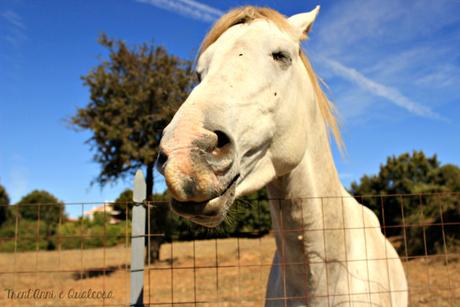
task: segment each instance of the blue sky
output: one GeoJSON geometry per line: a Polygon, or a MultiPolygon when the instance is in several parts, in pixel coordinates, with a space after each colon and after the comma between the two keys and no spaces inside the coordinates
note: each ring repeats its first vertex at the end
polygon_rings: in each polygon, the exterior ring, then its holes
{"type": "MultiPolygon", "coordinates": [[[[193,58],[204,35],[218,16],[232,7],[247,4],[273,7],[287,16],[312,9],[318,3],[322,7],[309,41],[304,46],[318,73],[330,87],[329,95],[339,110],[347,153],[344,159],[334,150],[338,169],[345,187],[365,174],[375,173],[388,156],[418,149],[430,155],[436,154],[443,163],[460,164],[460,14],[460,1],[373,1],[344,0],[340,1],[219,1],[166,0],[30,1],[11,0],[0,3],[0,184],[5,186],[13,203],[35,188],[48,190],[65,202],[96,202],[112,200],[125,188],[131,185],[130,180],[100,189],[89,184],[99,171],[99,166],[92,161],[92,152],[85,142],[91,134],[70,130],[64,121],[88,102],[88,89],[83,86],[80,77],[88,72],[107,53],[95,42],[102,31],[115,38],[120,38],[132,45],[149,41],[166,47],[169,52],[184,58],[193,58]]],[[[165,185],[158,183],[157,189],[161,191],[165,185]]]]}

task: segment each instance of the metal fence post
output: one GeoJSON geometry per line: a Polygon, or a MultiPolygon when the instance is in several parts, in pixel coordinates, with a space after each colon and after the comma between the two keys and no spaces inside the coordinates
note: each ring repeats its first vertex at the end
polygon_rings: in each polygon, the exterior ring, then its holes
{"type": "Polygon", "coordinates": [[[146,209],[143,202],[146,198],[146,184],[144,176],[141,170],[137,170],[134,181],[133,200],[134,204],[132,212],[132,223],[131,246],[131,259],[130,276],[131,280],[130,285],[130,306],[144,306],[143,302],[144,270],[144,258],[145,226],[146,209]]]}

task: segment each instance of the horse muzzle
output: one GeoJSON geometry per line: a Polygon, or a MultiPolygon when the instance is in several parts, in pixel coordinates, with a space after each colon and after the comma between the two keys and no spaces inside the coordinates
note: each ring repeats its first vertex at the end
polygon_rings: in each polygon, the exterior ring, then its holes
{"type": "Polygon", "coordinates": [[[173,198],[170,204],[173,211],[179,215],[184,217],[198,224],[208,227],[215,227],[221,223],[224,219],[228,210],[234,201],[236,186],[240,175],[236,175],[230,183],[223,193],[209,200],[201,202],[197,202],[185,201],[186,202],[179,201],[173,198]]]}
{"type": "Polygon", "coordinates": [[[228,209],[234,200],[235,191],[239,175],[235,168],[235,152],[233,143],[228,135],[221,131],[211,131],[203,128],[197,129],[195,127],[188,129],[182,129],[182,134],[175,130],[173,134],[166,131],[161,141],[157,167],[160,173],[164,175],[169,192],[172,197],[171,208],[178,214],[191,220],[196,223],[209,227],[215,227],[223,220],[228,209]]]}

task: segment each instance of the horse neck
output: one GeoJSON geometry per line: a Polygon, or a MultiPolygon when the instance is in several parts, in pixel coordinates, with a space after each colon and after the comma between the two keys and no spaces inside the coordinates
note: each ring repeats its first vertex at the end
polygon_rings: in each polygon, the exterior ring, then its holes
{"type": "Polygon", "coordinates": [[[272,218],[275,229],[294,228],[302,229],[304,239],[314,242],[323,238],[310,229],[323,229],[328,225],[334,225],[334,228],[339,227],[343,224],[343,219],[341,209],[343,197],[348,195],[341,183],[335,167],[325,128],[322,138],[319,132],[314,144],[309,144],[302,160],[297,167],[287,174],[272,181],[267,187],[271,201],[272,218]]]}
{"type": "Polygon", "coordinates": [[[347,193],[341,184],[335,166],[329,144],[326,128],[322,121],[318,121],[315,128],[307,127],[316,133],[310,137],[302,160],[297,167],[287,174],[274,180],[267,186],[270,198],[272,221],[275,234],[278,255],[281,263],[304,263],[303,269],[288,266],[284,268],[286,273],[285,280],[289,283],[294,280],[304,280],[305,284],[297,283],[292,287],[298,287],[298,291],[306,291],[300,289],[308,289],[312,292],[318,289],[311,289],[312,285],[322,286],[315,279],[321,279],[321,274],[325,274],[319,265],[311,266],[310,263],[325,263],[326,259],[338,259],[345,250],[337,246],[343,246],[342,235],[332,236],[325,240],[324,229],[328,227],[343,228],[343,217],[341,209],[343,208],[343,198],[347,193]],[[336,252],[326,255],[326,250],[336,252]]]}
{"type": "MultiPolygon", "coordinates": [[[[315,206],[309,206],[309,203],[316,199],[320,199],[327,197],[340,197],[348,195],[341,183],[334,163],[330,146],[326,127],[318,110],[317,114],[310,120],[306,121],[311,125],[305,128],[314,132],[309,134],[305,151],[301,162],[292,170],[283,176],[277,178],[268,184],[267,188],[271,199],[286,201],[290,203],[302,204],[302,218],[322,218],[324,212],[315,206]]],[[[291,209],[287,208],[282,208],[285,212],[292,210],[300,210],[294,206],[290,206],[291,209]]],[[[328,218],[327,213],[324,218],[328,218]]]]}

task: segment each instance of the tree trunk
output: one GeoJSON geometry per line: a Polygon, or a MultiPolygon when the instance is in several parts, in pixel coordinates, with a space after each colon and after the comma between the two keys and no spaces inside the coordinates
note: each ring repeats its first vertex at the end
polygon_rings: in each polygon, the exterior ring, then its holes
{"type": "MultiPolygon", "coordinates": [[[[158,208],[154,203],[147,212],[146,231],[148,235],[146,242],[147,246],[149,246],[148,243],[150,240],[150,249],[148,252],[145,262],[148,263],[149,261],[148,255],[150,255],[150,263],[155,263],[153,262],[159,261],[160,255],[160,247],[164,240],[164,237],[157,235],[164,232],[163,225],[165,225],[165,221],[163,221],[163,215],[159,212],[162,208],[158,208]],[[149,223],[149,215],[150,217],[150,226],[149,223]]],[[[154,163],[149,163],[147,166],[146,182],[146,186],[147,192],[146,199],[149,201],[153,201],[154,175],[154,163]]]]}
{"type": "Polygon", "coordinates": [[[146,197],[148,201],[151,201],[153,196],[154,175],[154,163],[149,163],[147,164],[146,185],[146,193],[147,193],[146,197]]]}

